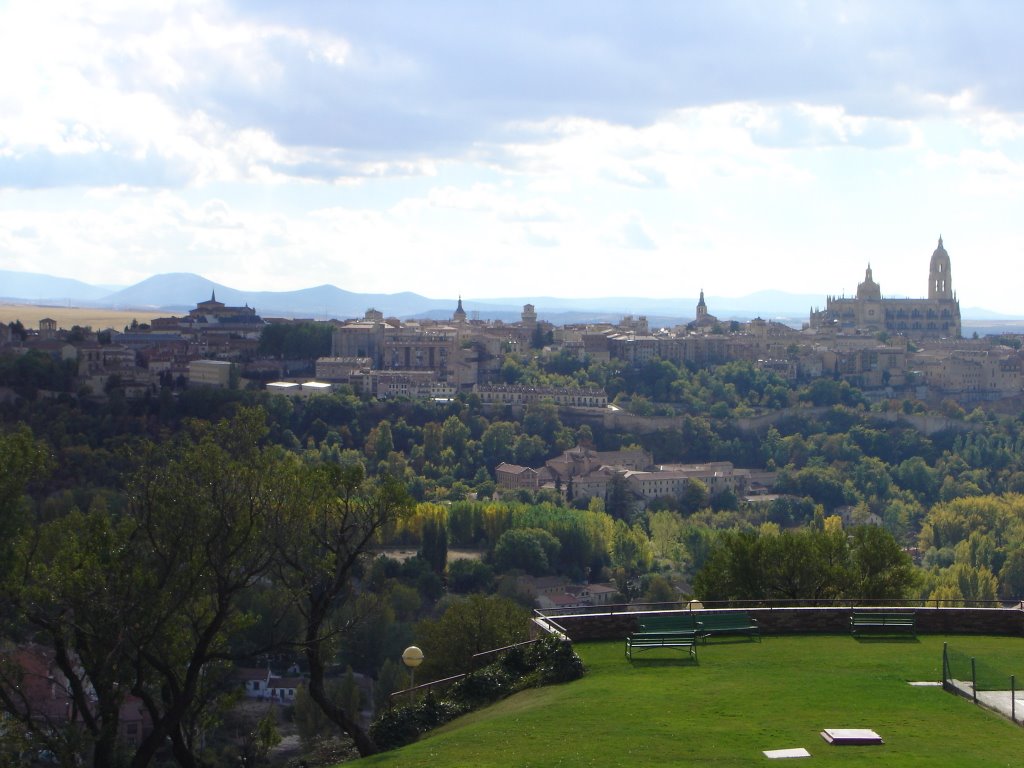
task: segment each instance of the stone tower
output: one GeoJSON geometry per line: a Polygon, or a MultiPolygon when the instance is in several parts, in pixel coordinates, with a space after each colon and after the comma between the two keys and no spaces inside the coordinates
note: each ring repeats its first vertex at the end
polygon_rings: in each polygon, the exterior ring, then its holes
{"type": "Polygon", "coordinates": [[[466,312],[464,310],[460,294],[457,306],[452,318],[453,322],[460,323],[466,323],[466,312]]]}
{"type": "Polygon", "coordinates": [[[942,239],[940,235],[937,247],[931,258],[929,276],[929,299],[954,299],[951,282],[950,265],[950,258],[943,246],[942,239]]]}
{"type": "Polygon", "coordinates": [[[700,297],[696,309],[696,321],[700,321],[707,318],[708,312],[703,290],[701,288],[700,297]]]}
{"type": "Polygon", "coordinates": [[[881,301],[881,293],[880,286],[873,279],[873,275],[872,270],[869,264],[866,270],[865,279],[862,283],[858,284],[857,293],[857,298],[861,300],[866,300],[881,301]]]}

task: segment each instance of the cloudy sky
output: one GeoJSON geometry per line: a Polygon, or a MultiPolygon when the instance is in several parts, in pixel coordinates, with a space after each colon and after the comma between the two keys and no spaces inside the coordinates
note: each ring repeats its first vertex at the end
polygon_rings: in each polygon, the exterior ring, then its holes
{"type": "Polygon", "coordinates": [[[45,272],[102,284],[129,284],[161,272],[191,272],[246,290],[286,290],[327,283],[360,292],[414,291],[430,297],[565,296],[737,296],[765,288],[824,295],[854,292],[869,262],[886,296],[925,296],[929,259],[940,233],[951,256],[953,284],[963,304],[1022,314],[1020,267],[1024,250],[1024,6],[1017,2],[601,2],[423,2],[111,0],[73,2],[0,1],[0,269],[45,272]]]}

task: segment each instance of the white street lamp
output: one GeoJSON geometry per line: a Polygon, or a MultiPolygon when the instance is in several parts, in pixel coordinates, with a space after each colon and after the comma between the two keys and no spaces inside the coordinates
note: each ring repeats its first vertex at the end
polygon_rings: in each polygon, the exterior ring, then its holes
{"type": "Polygon", "coordinates": [[[416,646],[411,646],[406,648],[402,655],[402,661],[410,669],[410,688],[416,687],[414,685],[415,670],[423,661],[424,655],[421,649],[416,646]]]}

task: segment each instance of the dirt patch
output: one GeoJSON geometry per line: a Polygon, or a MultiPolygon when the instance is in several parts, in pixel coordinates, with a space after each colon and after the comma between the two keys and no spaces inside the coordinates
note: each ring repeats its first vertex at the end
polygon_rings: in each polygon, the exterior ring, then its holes
{"type": "MultiPolygon", "coordinates": [[[[413,548],[381,548],[377,553],[403,562],[417,555],[417,549],[413,548]]],[[[478,560],[482,559],[484,552],[478,550],[464,549],[448,549],[448,561],[451,562],[459,560],[478,560]]]]}

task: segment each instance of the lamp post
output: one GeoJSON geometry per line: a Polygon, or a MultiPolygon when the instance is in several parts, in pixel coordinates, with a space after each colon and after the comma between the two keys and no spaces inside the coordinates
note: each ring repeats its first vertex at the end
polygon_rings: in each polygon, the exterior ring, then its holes
{"type": "Polygon", "coordinates": [[[410,669],[410,688],[414,688],[415,670],[423,661],[424,655],[421,649],[416,646],[411,646],[406,648],[402,655],[402,661],[410,669]]]}

